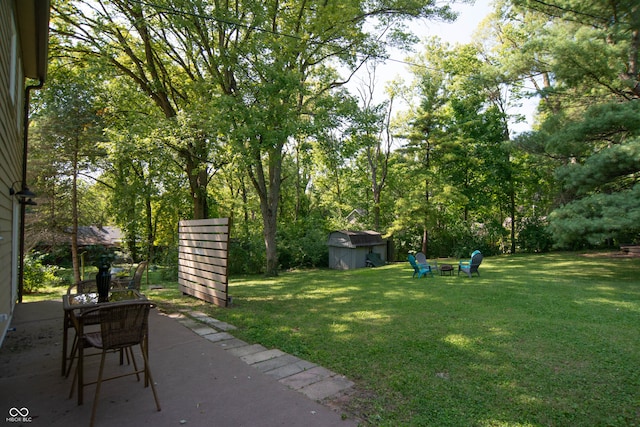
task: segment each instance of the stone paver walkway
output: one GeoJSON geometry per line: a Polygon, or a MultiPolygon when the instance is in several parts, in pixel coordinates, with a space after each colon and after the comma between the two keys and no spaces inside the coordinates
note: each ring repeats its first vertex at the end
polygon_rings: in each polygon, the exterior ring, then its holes
{"type": "Polygon", "coordinates": [[[219,343],[220,346],[246,363],[264,373],[275,378],[282,384],[303,394],[316,401],[320,401],[346,393],[353,387],[354,383],[343,376],[327,369],[276,349],[268,349],[258,344],[249,344],[236,338],[228,332],[237,328],[232,325],[210,317],[204,313],[196,311],[191,311],[168,316],[176,319],[182,324],[201,336],[212,342],[219,343]]]}

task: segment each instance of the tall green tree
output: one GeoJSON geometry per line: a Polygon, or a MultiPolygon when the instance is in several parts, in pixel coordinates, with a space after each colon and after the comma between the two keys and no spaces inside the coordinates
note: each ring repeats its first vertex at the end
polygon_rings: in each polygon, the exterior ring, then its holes
{"type": "Polygon", "coordinates": [[[374,230],[381,230],[381,211],[382,195],[385,188],[389,169],[389,164],[394,142],[394,138],[391,128],[391,120],[393,113],[393,103],[395,96],[393,90],[388,90],[389,100],[376,104],[374,96],[376,85],[375,65],[368,67],[368,73],[359,88],[360,102],[360,107],[352,113],[351,123],[347,131],[349,136],[360,149],[363,157],[364,169],[368,174],[368,181],[372,202],[372,225],[374,230]]]}
{"type": "MultiPolygon", "coordinates": [[[[426,44],[424,56],[417,59],[423,63],[414,69],[417,80],[419,107],[414,111],[408,127],[408,153],[413,153],[422,162],[417,181],[423,183],[421,201],[419,208],[422,213],[423,250],[428,252],[429,231],[436,227],[439,212],[443,212],[442,207],[447,206],[449,212],[457,210],[458,214],[449,219],[449,223],[465,225],[468,230],[478,222],[490,236],[484,244],[489,249],[502,239],[502,224],[506,218],[515,216],[515,194],[511,158],[507,149],[509,135],[501,91],[502,81],[475,45],[461,45],[452,47],[435,39],[426,44]]],[[[466,252],[470,248],[462,248],[461,252],[466,252]]],[[[481,242],[467,243],[477,245],[481,242]]]]}
{"type": "Polygon", "coordinates": [[[548,2],[528,1],[514,1],[515,7],[547,16],[548,22],[544,32],[529,43],[531,52],[541,52],[549,59],[550,85],[543,93],[550,101],[542,105],[540,129],[522,137],[521,143],[556,159],[560,163],[556,175],[560,183],[557,208],[550,217],[552,231],[559,245],[566,247],[637,239],[640,229],[633,220],[639,207],[636,184],[640,171],[640,166],[635,155],[638,137],[633,124],[640,92],[640,76],[638,72],[638,49],[640,45],[640,6],[634,1],[615,1],[611,2],[557,0],[548,2]]]}
{"type": "MultiPolygon", "coordinates": [[[[282,176],[283,149],[289,138],[296,136],[299,129],[313,112],[313,107],[333,88],[342,83],[330,66],[330,61],[341,61],[351,66],[358,64],[360,55],[379,54],[379,46],[372,44],[373,38],[363,31],[367,19],[376,18],[383,26],[400,30],[399,25],[403,19],[428,16],[446,12],[430,3],[382,2],[363,3],[362,2],[318,3],[299,2],[285,7],[278,2],[261,4],[258,11],[253,9],[251,28],[236,31],[243,34],[244,47],[253,47],[246,55],[245,69],[235,68],[233,76],[238,94],[232,97],[226,96],[226,110],[233,113],[231,130],[234,134],[233,141],[245,155],[247,172],[260,198],[267,260],[266,274],[276,274],[277,268],[276,235],[278,206],[282,176]]],[[[243,18],[236,14],[235,19],[243,18]]]]}
{"type": "Polygon", "coordinates": [[[153,4],[117,0],[83,2],[83,7],[72,7],[76,2],[69,2],[55,9],[64,22],[58,32],[82,42],[80,49],[105,61],[136,82],[170,119],[180,110],[189,111],[194,104],[209,106],[209,120],[217,132],[196,133],[193,139],[174,147],[183,158],[193,193],[195,216],[204,215],[209,166],[215,164],[214,149],[221,142],[232,144],[235,152],[241,153],[246,172],[260,200],[266,251],[266,274],[276,274],[278,267],[276,243],[277,217],[282,181],[282,166],[286,144],[296,136],[319,99],[344,82],[332,68],[340,62],[354,69],[369,56],[379,56],[385,51],[377,36],[366,33],[365,24],[374,20],[377,31],[390,34],[390,42],[402,45],[408,41],[402,21],[413,18],[452,17],[449,8],[432,1],[398,1],[378,0],[371,2],[352,1],[332,2],[319,1],[269,2],[239,1],[229,4],[200,0],[158,1],[153,4]]]}
{"type": "Polygon", "coordinates": [[[70,223],[72,260],[75,281],[81,281],[78,247],[78,228],[80,224],[80,213],[83,209],[80,199],[79,189],[82,185],[82,175],[91,171],[105,151],[101,143],[104,139],[102,129],[103,123],[101,115],[102,105],[99,95],[100,87],[95,84],[95,75],[82,68],[69,69],[58,62],[54,62],[50,74],[49,83],[38,99],[39,107],[34,119],[36,124],[33,135],[37,154],[33,164],[36,165],[41,162],[55,165],[49,170],[50,176],[43,175],[38,181],[44,183],[48,196],[46,200],[52,221],[45,224],[52,229],[64,234],[70,223]],[[59,201],[68,196],[69,222],[60,219],[59,213],[64,212],[56,208],[59,201]]]}
{"type": "MultiPolygon", "coordinates": [[[[212,42],[200,46],[192,45],[189,50],[180,51],[179,40],[172,30],[173,4],[161,1],[152,4],[125,0],[68,0],[53,4],[53,29],[61,41],[61,45],[67,56],[75,60],[100,64],[114,72],[131,80],[158,109],[167,121],[163,126],[176,129],[175,118],[181,111],[197,108],[206,88],[199,86],[204,77],[198,63],[189,62],[200,48],[211,52],[214,48],[212,42]]],[[[174,150],[188,179],[194,218],[205,218],[209,216],[207,187],[211,175],[221,165],[216,156],[218,139],[216,134],[205,134],[208,126],[200,122],[195,129],[191,127],[183,128],[180,132],[189,134],[186,139],[167,138],[165,143],[174,150]]],[[[193,15],[190,10],[178,13],[193,15]]]]}
{"type": "MultiPolygon", "coordinates": [[[[446,73],[442,67],[420,66],[412,69],[416,76],[415,91],[418,99],[416,108],[409,113],[404,135],[407,141],[405,149],[410,173],[405,181],[413,183],[408,186],[408,193],[399,199],[398,208],[406,215],[399,215],[393,228],[399,230],[411,226],[412,219],[419,218],[422,237],[421,249],[424,254],[432,255],[429,244],[430,232],[436,227],[438,206],[452,197],[440,199],[439,195],[450,192],[451,186],[448,191],[437,173],[442,151],[442,143],[445,132],[445,107],[448,97],[448,88],[445,83],[446,73]]],[[[443,55],[443,47],[437,40],[428,41],[426,60],[432,64],[439,55],[443,55]]]]}

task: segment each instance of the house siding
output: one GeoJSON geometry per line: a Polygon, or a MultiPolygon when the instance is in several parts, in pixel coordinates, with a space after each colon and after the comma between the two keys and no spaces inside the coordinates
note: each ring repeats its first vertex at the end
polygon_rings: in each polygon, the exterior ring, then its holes
{"type": "Polygon", "coordinates": [[[19,211],[15,206],[16,200],[8,193],[13,183],[20,180],[22,163],[22,91],[17,89],[23,86],[20,50],[13,46],[20,41],[16,33],[17,26],[13,1],[0,1],[0,239],[0,346],[6,333],[16,300],[16,271],[17,255],[14,250],[18,246],[15,240],[17,233],[13,228],[17,222],[14,217],[14,213],[19,211]]]}

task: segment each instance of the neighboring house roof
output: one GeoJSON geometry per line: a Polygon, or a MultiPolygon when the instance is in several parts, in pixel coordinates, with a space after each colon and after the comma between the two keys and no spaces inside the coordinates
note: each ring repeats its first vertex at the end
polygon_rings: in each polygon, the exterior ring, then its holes
{"type": "Polygon", "coordinates": [[[122,233],[120,229],[116,227],[106,226],[102,227],[94,226],[82,226],[78,228],[78,244],[81,246],[97,245],[110,246],[119,246],[122,241],[122,233]]]}
{"type": "Polygon", "coordinates": [[[346,220],[350,225],[356,224],[361,217],[365,216],[366,212],[364,209],[354,209],[347,215],[346,220]]]}
{"type": "MultiPolygon", "coordinates": [[[[120,246],[123,239],[122,231],[118,227],[108,226],[78,226],[78,246],[85,246],[98,245],[105,246],[120,246]]],[[[43,232],[38,235],[38,240],[40,244],[58,245],[61,244],[70,244],[71,238],[71,228],[67,228],[62,232],[43,232]]]]}
{"type": "Polygon", "coordinates": [[[338,231],[335,231],[330,234],[328,242],[328,246],[348,247],[352,248],[366,246],[374,246],[381,245],[385,243],[380,233],[371,230],[361,231],[342,230],[338,231]]]}
{"type": "MultiPolygon", "coordinates": [[[[123,233],[118,227],[106,226],[80,226],[78,229],[78,243],[79,247],[97,245],[109,247],[118,246],[122,246],[123,237],[123,233]]],[[[67,228],[62,231],[53,231],[49,230],[40,232],[35,236],[33,236],[31,244],[33,247],[38,246],[46,246],[67,245],[71,245],[71,228],[67,228]]]]}

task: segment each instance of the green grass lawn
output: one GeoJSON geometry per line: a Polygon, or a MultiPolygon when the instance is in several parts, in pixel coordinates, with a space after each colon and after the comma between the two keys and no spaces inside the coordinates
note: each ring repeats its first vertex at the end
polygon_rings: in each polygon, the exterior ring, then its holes
{"type": "Polygon", "coordinates": [[[562,253],[545,255],[486,257],[480,268],[481,277],[460,276],[413,279],[409,263],[401,263],[378,268],[346,271],[322,270],[286,272],[276,278],[252,277],[232,278],[228,287],[234,302],[232,308],[217,308],[180,295],[173,284],[165,283],[163,289],[146,291],[166,309],[198,309],[238,327],[234,334],[241,339],[288,352],[342,374],[356,382],[356,391],[345,409],[364,419],[366,424],[380,426],[640,426],[640,258],[611,258],[595,255],[587,257],[562,253]]]}

